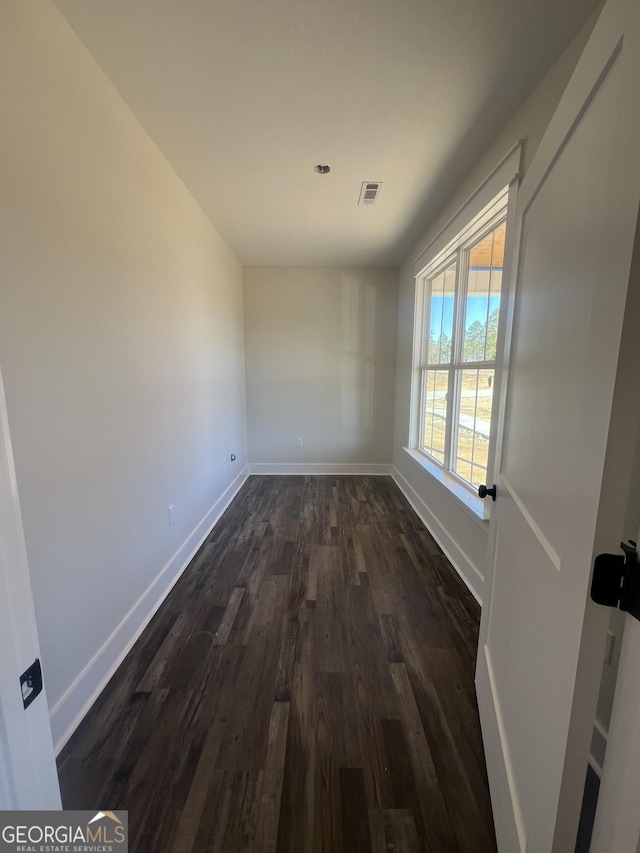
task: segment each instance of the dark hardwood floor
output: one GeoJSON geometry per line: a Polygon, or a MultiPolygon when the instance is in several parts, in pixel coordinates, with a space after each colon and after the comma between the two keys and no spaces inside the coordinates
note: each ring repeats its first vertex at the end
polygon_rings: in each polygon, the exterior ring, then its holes
{"type": "Polygon", "coordinates": [[[130,850],[139,853],[267,852],[382,853],[417,851],[496,851],[473,681],[479,608],[390,477],[250,477],[60,756],[59,771],[65,809],[129,809],[130,850]]]}

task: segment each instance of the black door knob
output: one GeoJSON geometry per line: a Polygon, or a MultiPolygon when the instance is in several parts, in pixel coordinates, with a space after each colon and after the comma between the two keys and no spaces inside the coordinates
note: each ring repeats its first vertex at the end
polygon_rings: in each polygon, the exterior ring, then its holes
{"type": "Polygon", "coordinates": [[[478,491],[479,497],[483,499],[487,497],[487,496],[491,496],[494,502],[496,498],[497,489],[495,483],[489,490],[484,484],[479,486],[478,491]]]}

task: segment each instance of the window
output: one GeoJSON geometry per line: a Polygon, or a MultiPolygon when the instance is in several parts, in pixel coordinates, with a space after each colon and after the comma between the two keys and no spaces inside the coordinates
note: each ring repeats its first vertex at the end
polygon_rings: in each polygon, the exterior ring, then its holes
{"type": "Polygon", "coordinates": [[[417,277],[416,325],[414,347],[414,449],[450,476],[453,482],[471,492],[476,492],[479,485],[487,482],[494,417],[493,406],[498,352],[508,193],[504,191],[434,257],[417,277]]]}

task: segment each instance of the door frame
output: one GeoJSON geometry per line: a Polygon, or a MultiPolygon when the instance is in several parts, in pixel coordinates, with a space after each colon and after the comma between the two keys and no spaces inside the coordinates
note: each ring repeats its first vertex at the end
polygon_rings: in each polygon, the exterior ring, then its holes
{"type": "Polygon", "coordinates": [[[37,659],[41,658],[13,456],[4,388],[0,370],[0,809],[40,809],[57,810],[62,808],[45,687],[26,710],[23,706],[19,676],[37,659]]]}
{"type": "MultiPolygon", "coordinates": [[[[640,815],[637,802],[637,794],[640,789],[640,682],[637,675],[640,664],[640,622],[628,614],[625,619],[620,661],[616,681],[611,719],[608,731],[606,751],[599,791],[591,849],[591,853],[607,853],[610,849],[620,853],[636,853],[640,848],[640,815]]],[[[634,366],[633,352],[637,366],[638,330],[640,326],[640,211],[639,213],[621,347],[621,364],[628,369],[625,385],[638,384],[640,370],[634,366]]],[[[640,395],[636,391],[627,402],[630,407],[627,429],[640,436],[640,395]]],[[[635,541],[640,543],[640,529],[635,541]]]]}
{"type": "Polygon", "coordinates": [[[640,683],[638,677],[638,668],[640,660],[640,622],[627,614],[625,625],[611,721],[608,734],[604,765],[599,790],[590,853],[609,853],[612,849],[619,853],[636,853],[640,846],[640,813],[638,809],[637,796],[640,785],[640,683]]]}

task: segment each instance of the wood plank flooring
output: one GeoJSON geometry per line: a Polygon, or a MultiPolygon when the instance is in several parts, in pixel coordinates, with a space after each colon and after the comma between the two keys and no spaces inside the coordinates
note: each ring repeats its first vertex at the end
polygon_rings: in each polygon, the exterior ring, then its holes
{"type": "Polygon", "coordinates": [[[59,771],[65,809],[128,809],[132,853],[398,853],[464,851],[479,853],[496,850],[473,683],[479,608],[390,477],[386,477],[250,477],[60,756],[59,771]]]}

